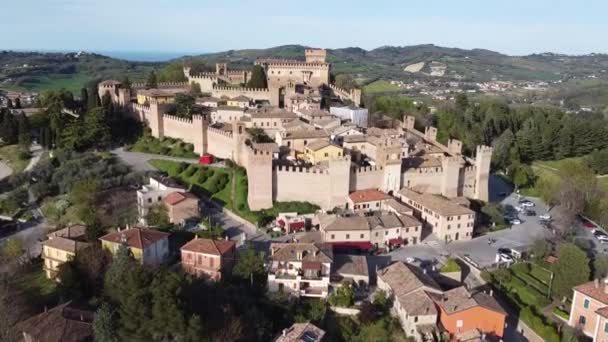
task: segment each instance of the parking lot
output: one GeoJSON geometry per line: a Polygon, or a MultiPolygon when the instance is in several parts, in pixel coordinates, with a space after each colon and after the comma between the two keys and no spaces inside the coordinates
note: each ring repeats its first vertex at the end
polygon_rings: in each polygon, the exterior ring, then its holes
{"type": "MultiPolygon", "coordinates": [[[[486,267],[496,262],[496,256],[499,248],[526,249],[537,239],[551,237],[553,233],[539,223],[539,216],[548,213],[548,208],[539,200],[530,198],[529,200],[534,203],[534,207],[529,208],[535,210],[536,216],[526,216],[521,213],[517,216],[522,224],[514,225],[509,228],[494,232],[466,241],[455,241],[447,243],[436,240],[426,240],[415,246],[406,246],[388,253],[393,260],[407,261],[409,257],[414,259],[419,263],[434,264],[439,262],[447,256],[467,256],[481,267],[486,267]]],[[[517,194],[511,194],[500,201],[506,208],[514,208],[519,205],[517,194]]]]}

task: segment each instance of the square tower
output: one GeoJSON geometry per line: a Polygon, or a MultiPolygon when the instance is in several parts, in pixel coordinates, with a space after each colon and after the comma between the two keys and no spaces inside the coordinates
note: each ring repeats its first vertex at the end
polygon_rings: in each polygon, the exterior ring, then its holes
{"type": "Polygon", "coordinates": [[[305,52],[306,63],[326,63],[326,50],[324,49],[306,49],[305,52]]]}

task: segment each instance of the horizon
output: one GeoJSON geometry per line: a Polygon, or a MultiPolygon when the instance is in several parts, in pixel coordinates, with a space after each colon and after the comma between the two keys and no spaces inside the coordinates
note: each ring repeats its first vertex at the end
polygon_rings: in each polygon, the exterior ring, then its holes
{"type": "Polygon", "coordinates": [[[518,56],[548,52],[571,55],[581,55],[608,52],[608,45],[603,38],[608,31],[608,25],[600,15],[608,10],[608,3],[596,0],[591,0],[583,6],[572,6],[572,1],[560,0],[515,1],[507,4],[470,0],[458,3],[444,2],[440,4],[407,4],[392,0],[380,0],[371,8],[360,8],[347,1],[326,2],[311,0],[306,4],[314,10],[302,15],[298,5],[284,3],[277,0],[266,0],[261,6],[253,7],[241,0],[227,4],[204,1],[183,0],[181,6],[163,1],[150,1],[136,0],[125,3],[115,0],[100,3],[90,0],[24,0],[9,3],[0,14],[0,28],[19,34],[0,37],[0,45],[6,50],[121,51],[180,53],[187,51],[215,52],[240,49],[258,49],[291,44],[296,40],[301,45],[334,49],[354,46],[368,50],[383,46],[405,46],[433,44],[439,46],[466,49],[485,49],[513,56],[518,56]],[[281,8],[284,14],[254,13],[258,8],[281,8]],[[27,13],[29,20],[25,21],[12,13],[27,13]],[[285,29],[293,25],[303,28],[301,32],[285,29]],[[240,21],[243,25],[229,25],[240,21]]]}

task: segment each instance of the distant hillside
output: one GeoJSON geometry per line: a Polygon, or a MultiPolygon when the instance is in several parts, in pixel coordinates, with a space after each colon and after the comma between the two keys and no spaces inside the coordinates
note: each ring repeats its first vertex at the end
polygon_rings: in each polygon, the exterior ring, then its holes
{"type": "MultiPolygon", "coordinates": [[[[598,54],[579,56],[570,56],[548,53],[525,56],[510,56],[488,50],[478,49],[469,50],[426,45],[401,47],[384,46],[369,51],[355,47],[328,50],[328,59],[333,65],[333,74],[352,74],[360,83],[367,84],[380,79],[389,80],[409,80],[418,78],[461,79],[472,81],[503,80],[566,80],[573,77],[580,78],[591,75],[608,80],[608,55],[598,54]]],[[[143,80],[151,70],[157,69],[165,79],[183,77],[180,70],[182,62],[200,61],[212,68],[215,62],[229,62],[233,68],[251,68],[253,61],[259,57],[295,58],[303,59],[305,46],[287,45],[266,49],[232,50],[195,56],[187,56],[165,63],[131,62],[95,54],[16,52],[5,51],[0,53],[0,88],[40,91],[46,89],[66,88],[75,91],[91,80],[121,77],[127,73],[132,80],[143,80]]]]}
{"type": "MultiPolygon", "coordinates": [[[[581,77],[596,74],[603,74],[608,67],[608,55],[598,54],[579,56],[569,56],[549,53],[524,56],[510,56],[488,50],[478,49],[469,50],[441,47],[433,45],[415,45],[417,46],[395,47],[387,46],[369,50],[358,48],[328,49],[328,60],[333,63],[334,74],[347,73],[356,75],[360,80],[371,81],[379,78],[390,79],[401,79],[409,77],[424,77],[430,74],[430,62],[439,62],[447,67],[443,77],[449,78],[460,77],[475,81],[483,81],[495,79],[506,80],[554,80],[563,79],[573,76],[581,77]],[[425,63],[424,67],[419,72],[406,72],[404,68],[418,63],[425,63]]],[[[189,57],[211,63],[218,61],[229,61],[238,65],[248,66],[258,57],[303,58],[305,46],[288,45],[266,49],[232,50],[224,52],[189,57]]]]}
{"type": "Polygon", "coordinates": [[[132,62],[116,59],[96,54],[84,53],[49,53],[2,51],[0,55],[0,88],[5,88],[19,90],[40,91],[44,90],[65,88],[75,92],[90,81],[121,76],[127,74],[134,79],[142,79],[153,67],[161,65],[157,63],[132,62]]]}

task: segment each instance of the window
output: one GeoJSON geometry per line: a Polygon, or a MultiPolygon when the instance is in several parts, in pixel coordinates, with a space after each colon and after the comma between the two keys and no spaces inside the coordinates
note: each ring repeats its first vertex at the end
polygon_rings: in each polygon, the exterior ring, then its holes
{"type": "Polygon", "coordinates": [[[346,234],[346,239],[349,239],[350,237],[350,235],[348,234],[346,234]]]}
{"type": "Polygon", "coordinates": [[[396,233],[399,234],[400,230],[401,229],[396,229],[396,233]]]}
{"type": "Polygon", "coordinates": [[[360,234],[360,238],[363,239],[364,238],[364,234],[360,234]]]}
{"type": "Polygon", "coordinates": [[[378,201],[376,204],[376,207],[380,207],[380,203],[378,201]]]}
{"type": "Polygon", "coordinates": [[[331,234],[331,238],[332,240],[335,239],[335,235],[333,234],[331,234]]]}
{"type": "Polygon", "coordinates": [[[324,157],[329,157],[329,155],[326,151],[326,153],[324,153],[324,157]]]}
{"type": "Polygon", "coordinates": [[[385,232],[385,236],[389,235],[388,234],[388,230],[386,231],[385,232]]]}
{"type": "Polygon", "coordinates": [[[150,198],[148,198],[148,203],[152,203],[152,199],[150,198]]]}
{"type": "Polygon", "coordinates": [[[584,306],[585,309],[588,309],[590,304],[590,303],[589,299],[585,299],[584,302],[583,306],[584,306]]]}
{"type": "Polygon", "coordinates": [[[581,315],[579,318],[579,324],[581,325],[585,325],[586,321],[586,317],[581,315]]]}
{"type": "Polygon", "coordinates": [[[418,316],[414,316],[414,322],[417,323],[418,321],[418,316]]]}
{"type": "Polygon", "coordinates": [[[604,331],[604,332],[608,333],[608,321],[606,324],[605,322],[604,331]]]}
{"type": "Polygon", "coordinates": [[[452,228],[451,227],[450,225],[447,225],[447,228],[448,230],[452,228]]]}
{"type": "Polygon", "coordinates": [[[378,237],[378,232],[375,232],[375,236],[378,237]]]}

